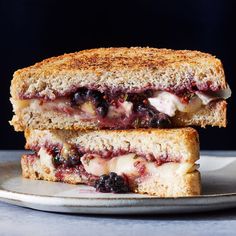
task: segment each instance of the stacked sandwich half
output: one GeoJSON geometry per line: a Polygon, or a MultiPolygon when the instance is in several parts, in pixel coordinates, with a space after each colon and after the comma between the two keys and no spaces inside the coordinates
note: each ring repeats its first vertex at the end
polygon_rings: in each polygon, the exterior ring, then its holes
{"type": "Polygon", "coordinates": [[[152,48],[102,48],[82,51],[48,59],[29,67],[16,71],[13,78],[11,88],[11,100],[15,114],[11,122],[16,131],[24,131],[26,140],[26,149],[33,150],[32,154],[23,155],[21,160],[23,177],[53,181],[59,181],[75,184],[81,183],[94,186],[97,191],[119,193],[132,192],[145,193],[165,197],[173,197],[199,195],[201,190],[200,177],[196,162],[199,158],[199,144],[197,132],[192,128],[186,127],[191,125],[204,127],[208,125],[226,127],[226,100],[230,95],[230,90],[226,84],[222,65],[220,61],[211,55],[195,51],[158,49],[152,48]]]}

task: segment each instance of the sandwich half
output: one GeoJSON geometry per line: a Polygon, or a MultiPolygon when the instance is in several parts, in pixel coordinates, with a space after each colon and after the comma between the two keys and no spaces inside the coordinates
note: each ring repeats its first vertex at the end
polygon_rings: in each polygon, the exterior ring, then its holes
{"type": "Polygon", "coordinates": [[[74,184],[87,184],[95,187],[97,191],[120,193],[131,192],[144,193],[161,197],[175,197],[199,195],[201,190],[200,178],[200,174],[197,170],[198,166],[195,162],[199,159],[199,142],[197,132],[191,128],[181,128],[177,129],[168,129],[112,130],[89,131],[83,132],[79,131],[49,130],[25,130],[26,144],[26,149],[30,149],[34,153],[23,155],[21,161],[23,177],[34,179],[38,179],[52,181],[59,181],[74,184]]]}
{"type": "Polygon", "coordinates": [[[226,99],[231,95],[225,79],[224,71],[220,60],[209,54],[193,51],[132,47],[134,48],[105,48],[86,50],[47,59],[30,67],[18,70],[14,74],[11,86],[11,100],[15,114],[11,122],[17,131],[22,131],[26,129],[64,129],[68,130],[95,129],[163,128],[191,126],[190,125],[205,127],[207,125],[226,127],[226,99]]]}

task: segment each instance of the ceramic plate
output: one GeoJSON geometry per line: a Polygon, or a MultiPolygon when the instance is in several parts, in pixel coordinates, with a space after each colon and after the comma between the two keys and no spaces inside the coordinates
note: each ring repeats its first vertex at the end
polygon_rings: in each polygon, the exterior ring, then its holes
{"type": "Polygon", "coordinates": [[[121,194],[99,193],[95,192],[94,188],[81,185],[70,185],[68,184],[29,180],[21,177],[21,173],[19,161],[15,161],[4,163],[0,163],[0,199],[5,202],[25,207],[46,211],[73,213],[96,214],[140,214],[163,213],[173,213],[196,212],[222,209],[227,208],[236,207],[236,157],[231,157],[201,156],[200,169],[202,175],[203,195],[198,197],[165,198],[159,198],[145,195],[131,194],[121,194]]]}

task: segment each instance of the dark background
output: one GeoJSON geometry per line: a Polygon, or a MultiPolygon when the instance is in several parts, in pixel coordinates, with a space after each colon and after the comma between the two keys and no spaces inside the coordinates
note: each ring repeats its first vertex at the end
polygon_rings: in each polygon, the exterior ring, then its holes
{"type": "MultiPolygon", "coordinates": [[[[12,127],[8,123],[12,115],[9,99],[9,87],[13,72],[17,69],[28,66],[36,62],[48,57],[83,49],[114,46],[144,46],[161,47],[177,49],[195,49],[214,54],[223,61],[227,79],[233,91],[235,90],[234,80],[236,76],[235,65],[236,41],[235,33],[236,9],[236,1],[232,0],[164,1],[153,0],[133,1],[87,1],[76,1],[68,0],[64,1],[54,0],[0,0],[0,84],[1,88],[0,149],[23,149],[24,141],[23,134],[14,132],[12,127]]],[[[214,128],[200,129],[201,149],[236,149],[234,135],[236,131],[233,97],[228,102],[228,127],[224,129],[214,128]]]]}

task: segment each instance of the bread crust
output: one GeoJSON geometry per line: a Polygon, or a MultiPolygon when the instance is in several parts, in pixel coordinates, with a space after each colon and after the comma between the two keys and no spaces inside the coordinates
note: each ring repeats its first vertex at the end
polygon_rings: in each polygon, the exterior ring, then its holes
{"type": "Polygon", "coordinates": [[[18,70],[14,73],[11,88],[11,94],[13,98],[18,99],[22,97],[30,97],[35,96],[53,99],[59,95],[61,96],[75,90],[79,87],[95,88],[101,91],[109,89],[110,91],[117,90],[123,90],[127,91],[142,90],[149,88],[163,90],[182,90],[192,86],[197,86],[199,90],[217,90],[226,88],[226,84],[223,67],[220,60],[209,54],[197,51],[183,50],[177,50],[135,47],[129,48],[101,48],[81,51],[47,59],[32,66],[18,70]]]}
{"type": "Polygon", "coordinates": [[[148,181],[143,183],[140,183],[135,190],[135,192],[144,194],[146,193],[150,195],[154,195],[160,197],[176,197],[191,196],[200,195],[201,193],[201,184],[200,186],[201,178],[199,171],[195,171],[191,173],[188,173],[180,177],[178,176],[171,178],[169,184],[168,182],[164,182],[158,178],[152,178],[148,181]]]}

